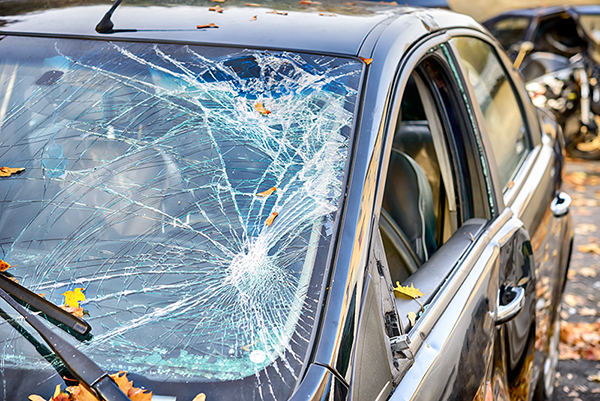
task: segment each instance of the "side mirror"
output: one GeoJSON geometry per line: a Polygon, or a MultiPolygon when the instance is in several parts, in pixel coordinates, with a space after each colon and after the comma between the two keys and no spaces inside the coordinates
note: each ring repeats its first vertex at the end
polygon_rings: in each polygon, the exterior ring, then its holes
{"type": "Polygon", "coordinates": [[[534,49],[534,47],[533,43],[529,41],[524,41],[519,47],[519,51],[517,56],[513,64],[514,68],[517,69],[519,68],[523,61],[525,56],[534,49]]]}

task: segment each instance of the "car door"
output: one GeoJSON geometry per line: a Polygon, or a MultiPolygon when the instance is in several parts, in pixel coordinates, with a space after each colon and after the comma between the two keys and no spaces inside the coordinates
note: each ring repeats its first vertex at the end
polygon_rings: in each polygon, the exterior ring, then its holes
{"type": "Polygon", "coordinates": [[[532,368],[533,362],[535,280],[530,239],[521,221],[504,202],[490,169],[494,168],[484,154],[478,120],[473,112],[463,80],[460,76],[447,37],[439,36],[415,50],[398,78],[399,87],[393,104],[377,204],[378,227],[371,239],[371,259],[366,286],[373,285],[375,294],[384,294],[392,285],[418,288],[424,295],[417,300],[397,295],[393,309],[394,316],[386,319],[398,321],[398,329],[386,331],[392,352],[391,387],[386,384],[387,377],[379,380],[365,368],[366,354],[360,347],[366,337],[369,305],[363,306],[359,326],[353,379],[350,390],[352,399],[385,399],[395,385],[390,399],[472,399],[492,393],[502,400],[532,368]],[[513,351],[516,363],[510,373],[506,368],[506,350],[513,351]],[[518,342],[508,335],[512,323],[518,330],[518,342]],[[370,394],[362,391],[367,383],[371,384],[370,394]]]}

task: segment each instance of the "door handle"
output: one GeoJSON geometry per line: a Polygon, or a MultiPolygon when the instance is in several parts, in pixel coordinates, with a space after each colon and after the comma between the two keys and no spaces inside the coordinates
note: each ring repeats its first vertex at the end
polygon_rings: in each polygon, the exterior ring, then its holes
{"type": "Polygon", "coordinates": [[[555,217],[560,217],[564,216],[568,213],[572,200],[568,194],[564,192],[560,192],[553,200],[550,207],[555,217]]]}
{"type": "Polygon", "coordinates": [[[525,289],[521,287],[508,287],[503,290],[506,292],[511,292],[515,294],[513,299],[506,305],[500,305],[501,294],[499,289],[498,302],[498,307],[496,321],[496,325],[500,325],[509,321],[518,315],[522,309],[525,303],[525,289]]]}

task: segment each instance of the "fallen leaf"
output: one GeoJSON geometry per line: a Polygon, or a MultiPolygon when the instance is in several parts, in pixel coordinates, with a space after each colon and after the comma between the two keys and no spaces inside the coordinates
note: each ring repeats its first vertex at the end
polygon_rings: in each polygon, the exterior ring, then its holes
{"type": "Polygon", "coordinates": [[[592,243],[588,243],[590,244],[581,245],[577,247],[578,252],[589,253],[593,253],[599,255],[600,255],[600,247],[598,244],[592,243]]]}
{"type": "Polygon", "coordinates": [[[515,183],[513,182],[515,181],[509,181],[507,184],[507,189],[509,189],[513,188],[515,183]]]}
{"type": "Polygon", "coordinates": [[[113,374],[109,375],[115,382],[124,393],[133,401],[151,401],[152,393],[144,389],[134,387],[132,381],[127,380],[126,372],[120,370],[117,374],[113,374]]]}
{"type": "Polygon", "coordinates": [[[578,312],[580,316],[596,316],[597,312],[595,309],[585,307],[581,309],[578,312]]]}
{"type": "Polygon", "coordinates": [[[274,220],[278,215],[278,213],[277,212],[273,212],[266,220],[265,223],[268,227],[269,226],[273,224],[274,220]]]}
{"type": "Polygon", "coordinates": [[[319,13],[319,16],[335,17],[337,17],[337,15],[333,13],[319,13]]]}
{"type": "Polygon", "coordinates": [[[256,3],[245,3],[245,6],[252,7],[261,7],[261,5],[256,3]]]}
{"type": "Polygon", "coordinates": [[[28,399],[31,401],[46,401],[45,399],[38,395],[33,394],[28,397],[28,399]]]}
{"type": "Polygon", "coordinates": [[[597,231],[597,226],[594,224],[578,224],[575,228],[575,230],[574,230],[576,234],[585,235],[597,231]]]}
{"type": "Polygon", "coordinates": [[[197,29],[217,28],[219,27],[217,25],[213,23],[208,23],[210,24],[201,25],[197,25],[197,29]]]}
{"type": "Polygon", "coordinates": [[[206,399],[206,395],[203,393],[198,393],[200,394],[196,395],[192,401],[205,401],[206,399]]]}
{"type": "Polygon", "coordinates": [[[344,2],[341,4],[353,6],[357,5],[354,3],[348,2],[344,2]]]}
{"type": "Polygon", "coordinates": [[[18,174],[26,170],[24,169],[26,168],[12,168],[4,166],[2,167],[0,167],[0,177],[7,177],[12,175],[13,174],[18,174]]]}
{"type": "Polygon", "coordinates": [[[411,326],[414,326],[416,322],[416,313],[412,312],[408,312],[407,316],[411,324],[411,326]]]}
{"type": "Polygon", "coordinates": [[[597,382],[599,382],[600,384],[600,372],[598,372],[598,373],[594,375],[590,375],[587,377],[588,381],[597,382]]]}
{"type": "Polygon", "coordinates": [[[317,1],[305,0],[300,0],[299,3],[299,4],[304,5],[320,5],[321,3],[317,1]]]}
{"type": "Polygon", "coordinates": [[[209,11],[215,11],[219,13],[222,13],[224,9],[219,5],[214,6],[210,7],[209,6],[209,11]]]}
{"type": "Polygon", "coordinates": [[[83,308],[81,307],[72,307],[63,305],[61,308],[66,311],[79,318],[83,319],[83,308]]]}
{"type": "Polygon", "coordinates": [[[364,64],[369,65],[371,64],[373,59],[371,58],[367,58],[359,57],[366,63],[364,64]]]}
{"type": "Polygon", "coordinates": [[[419,298],[424,295],[418,288],[414,288],[414,284],[413,286],[412,282],[410,287],[406,286],[402,286],[399,282],[396,282],[396,287],[393,288],[394,292],[408,297],[414,299],[415,299],[419,298]]]}
{"type": "Polygon", "coordinates": [[[582,359],[600,361],[600,322],[588,323],[585,322],[573,323],[563,321],[561,324],[561,330],[560,334],[561,342],[559,345],[560,353],[559,357],[561,360],[570,359],[577,360],[582,359]]]}
{"type": "Polygon", "coordinates": [[[280,11],[274,10],[267,12],[268,14],[285,15],[283,16],[289,15],[287,14],[289,13],[280,11]]]}
{"type": "Polygon", "coordinates": [[[271,195],[271,194],[277,190],[277,188],[275,187],[273,187],[267,190],[256,194],[256,196],[261,197],[267,197],[271,195]]]}
{"type": "Polygon", "coordinates": [[[259,102],[260,103],[256,103],[254,107],[260,114],[265,115],[271,114],[271,111],[267,110],[263,105],[263,104],[259,102]]]}
{"type": "Polygon", "coordinates": [[[69,401],[99,401],[97,397],[86,389],[84,386],[79,385],[67,387],[66,392],[70,394],[69,401]]]}
{"type": "Polygon", "coordinates": [[[585,267],[578,270],[577,273],[578,274],[584,277],[596,277],[597,274],[595,269],[593,268],[585,267]]]}
{"type": "Polygon", "coordinates": [[[76,288],[72,291],[70,290],[62,294],[65,298],[65,306],[69,307],[78,308],[79,308],[79,302],[81,301],[85,301],[85,296],[83,292],[82,293],[83,288],[76,288]]]}
{"type": "Polygon", "coordinates": [[[257,19],[257,15],[255,15],[249,20],[252,21],[256,21],[257,19]]]}
{"type": "Polygon", "coordinates": [[[223,3],[226,1],[224,0],[211,0],[212,2],[223,3]]]}
{"type": "Polygon", "coordinates": [[[0,259],[0,272],[4,272],[8,270],[10,267],[14,267],[18,265],[11,265],[8,263],[0,259]]]}

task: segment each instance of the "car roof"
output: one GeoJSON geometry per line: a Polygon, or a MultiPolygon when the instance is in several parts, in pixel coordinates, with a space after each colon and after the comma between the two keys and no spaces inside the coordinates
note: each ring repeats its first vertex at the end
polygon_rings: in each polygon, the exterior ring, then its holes
{"type": "Polygon", "coordinates": [[[532,8],[523,8],[510,10],[494,16],[485,21],[491,21],[512,16],[535,17],[544,17],[542,16],[568,11],[583,15],[588,14],[600,14],[600,5],[581,5],[577,6],[551,6],[532,8]]]}
{"type": "Polygon", "coordinates": [[[277,1],[271,0],[251,5],[243,0],[228,0],[222,3],[206,0],[202,2],[187,0],[168,3],[153,0],[141,2],[132,1],[123,3],[113,14],[114,33],[100,34],[95,31],[95,26],[110,7],[111,2],[79,1],[72,6],[65,7],[63,2],[52,0],[18,1],[0,2],[0,33],[18,33],[30,35],[62,35],[85,37],[95,39],[116,39],[225,45],[351,55],[358,55],[363,45],[373,47],[386,26],[399,19],[405,19],[407,28],[413,25],[410,21],[421,20],[430,32],[452,26],[479,27],[470,17],[457,15],[446,10],[411,8],[388,3],[321,0],[317,2],[291,0],[277,1]],[[223,12],[209,11],[209,7],[218,6],[223,8],[223,12]],[[207,24],[215,24],[218,28],[196,28],[207,24]]]}

